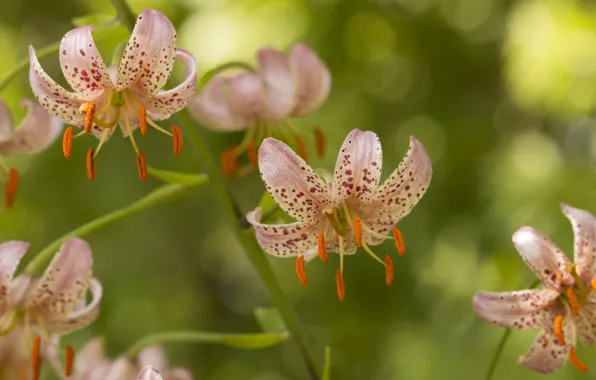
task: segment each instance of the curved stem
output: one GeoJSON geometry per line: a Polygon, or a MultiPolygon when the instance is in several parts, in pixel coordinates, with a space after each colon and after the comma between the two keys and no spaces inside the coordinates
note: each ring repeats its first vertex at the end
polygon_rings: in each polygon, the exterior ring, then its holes
{"type": "Polygon", "coordinates": [[[118,17],[127,29],[131,32],[134,28],[136,22],[136,18],[133,13],[129,6],[125,0],[111,0],[112,5],[116,11],[118,15],[118,17]]]}

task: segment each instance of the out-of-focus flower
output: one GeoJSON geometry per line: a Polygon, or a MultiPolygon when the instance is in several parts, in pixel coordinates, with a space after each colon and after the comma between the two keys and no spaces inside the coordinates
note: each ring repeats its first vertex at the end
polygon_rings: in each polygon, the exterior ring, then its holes
{"type": "Polygon", "coordinates": [[[589,370],[575,354],[576,334],[584,345],[593,345],[596,341],[596,220],[589,212],[563,205],[562,210],[572,223],[575,243],[574,258],[575,264],[571,263],[565,254],[549,239],[530,227],[522,227],[513,236],[513,241],[518,251],[526,263],[541,280],[541,288],[499,293],[479,292],[474,296],[474,307],[479,316],[490,322],[506,328],[524,330],[542,330],[527,353],[520,360],[520,365],[541,373],[551,373],[559,369],[568,359],[582,372],[589,370]]]}
{"type": "MultiPolygon", "coordinates": [[[[247,130],[241,145],[227,149],[222,156],[222,167],[226,176],[231,176],[236,170],[238,157],[246,151],[250,162],[253,167],[257,165],[257,148],[261,141],[268,137],[277,137],[287,143],[295,144],[302,158],[306,160],[306,148],[298,130],[290,123],[289,118],[305,116],[319,107],[328,96],[331,85],[331,76],[327,68],[315,53],[305,45],[299,44],[293,47],[289,55],[271,48],[264,48],[257,52],[259,71],[239,74],[233,77],[219,74],[212,78],[192,101],[189,106],[191,113],[209,128],[218,131],[232,131],[247,130]]],[[[320,155],[324,155],[324,136],[321,130],[316,130],[317,150],[320,155]]]]}
{"type": "Polygon", "coordinates": [[[138,375],[138,376],[137,380],[163,380],[162,376],[160,374],[156,369],[151,366],[147,366],[143,368],[142,368],[138,375]]]}
{"type": "MultiPolygon", "coordinates": [[[[65,35],[61,43],[59,56],[63,73],[74,92],[67,91],[48,76],[42,68],[32,47],[30,47],[30,84],[40,104],[49,112],[67,123],[83,129],[79,135],[92,132],[100,139],[97,149],[89,151],[87,159],[88,177],[94,179],[94,161],[103,143],[109,139],[118,124],[125,137],[129,137],[136,153],[140,177],[144,180],[146,176],[145,157],[135,142],[133,131],[138,127],[144,135],[147,130],[147,123],[162,132],[172,136],[175,154],[179,155],[182,145],[181,129],[173,125],[171,133],[157,125],[153,120],[163,120],[187,106],[195,92],[197,83],[195,58],[189,52],[176,48],[176,32],[171,22],[163,14],[146,8],[139,16],[118,67],[106,67],[93,39],[91,26],[73,29],[65,35]],[[172,72],[176,57],[187,67],[185,77],[181,84],[169,90],[163,90],[172,72]]],[[[65,156],[70,158],[73,134],[70,127],[65,130],[63,144],[65,156]]]]}
{"type": "Polygon", "coordinates": [[[20,104],[30,110],[19,126],[15,128],[10,111],[4,102],[0,99],[0,179],[5,185],[5,208],[9,209],[13,204],[18,186],[18,171],[14,168],[9,168],[5,163],[1,156],[22,155],[26,155],[38,153],[47,148],[58,136],[62,128],[62,124],[60,120],[50,115],[41,107],[37,104],[25,99],[20,104]]]}
{"type": "Polygon", "coordinates": [[[379,186],[382,169],[382,151],[380,141],[374,132],[362,132],[356,129],[347,136],[341,148],[332,178],[323,179],[302,159],[283,143],[271,138],[265,140],[259,149],[259,169],[268,191],[282,209],[298,222],[290,224],[270,225],[260,224],[261,212],[259,208],[247,214],[247,219],[254,227],[259,244],[267,252],[278,257],[297,257],[297,273],[302,283],[307,284],[304,263],[318,256],[327,263],[327,252],[340,252],[340,267],[336,274],[339,300],[344,299],[343,255],[354,254],[359,246],[386,268],[386,282],[389,286],[393,279],[393,264],[388,254],[383,261],[369,247],[383,243],[387,239],[394,239],[399,253],[403,255],[405,249],[402,236],[395,224],[407,215],[425,193],[430,183],[432,172],[431,162],[420,142],[411,136],[409,150],[399,166],[383,184],[379,186]],[[393,237],[385,235],[393,231],[393,237]]]}

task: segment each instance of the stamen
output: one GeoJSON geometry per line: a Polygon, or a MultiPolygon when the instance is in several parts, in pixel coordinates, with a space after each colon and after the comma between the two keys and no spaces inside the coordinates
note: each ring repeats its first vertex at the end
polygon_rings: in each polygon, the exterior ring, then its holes
{"type": "Polygon", "coordinates": [[[394,239],[396,247],[401,257],[405,254],[405,246],[404,242],[403,237],[400,230],[396,227],[394,227],[393,230],[394,239]]]}
{"type": "Polygon", "coordinates": [[[356,242],[358,247],[362,247],[363,245],[362,234],[362,230],[361,221],[359,217],[354,218],[354,226],[353,226],[356,242]]]}
{"type": "Polygon", "coordinates": [[[95,114],[96,106],[94,102],[90,102],[90,103],[83,104],[80,109],[83,113],[84,111],[86,115],[85,120],[85,125],[84,129],[86,133],[90,133],[93,123],[94,116],[95,114]]]}
{"type": "Polygon", "coordinates": [[[39,335],[36,335],[34,339],[33,345],[31,353],[31,361],[33,369],[33,380],[39,380],[40,376],[41,366],[41,358],[40,353],[41,343],[41,339],[39,335]]]}
{"type": "Polygon", "coordinates": [[[19,178],[17,170],[12,167],[9,171],[9,177],[5,187],[5,209],[10,210],[14,202],[16,193],[18,188],[19,178]]]}
{"type": "Polygon", "coordinates": [[[296,269],[297,275],[302,285],[306,286],[307,284],[308,286],[308,281],[305,270],[304,261],[304,256],[302,255],[297,258],[296,265],[296,269]]]}
{"type": "Polygon", "coordinates": [[[258,158],[256,145],[254,139],[251,138],[248,143],[247,150],[247,154],[249,161],[250,165],[254,168],[258,168],[258,158]]]}
{"type": "Polygon", "coordinates": [[[87,154],[87,158],[86,163],[88,179],[90,180],[94,180],[95,176],[94,155],[94,149],[90,148],[87,154]]]}
{"type": "Polygon", "coordinates": [[[224,176],[228,178],[232,177],[237,167],[237,163],[236,156],[234,148],[227,148],[223,153],[221,157],[221,162],[220,160],[222,171],[224,176]]]}
{"type": "Polygon", "coordinates": [[[71,375],[73,370],[75,355],[74,349],[69,345],[66,346],[65,359],[65,370],[64,372],[67,377],[71,375]]]}
{"type": "Polygon", "coordinates": [[[587,373],[590,369],[582,362],[580,360],[577,356],[575,351],[575,347],[571,346],[570,348],[569,355],[571,363],[579,370],[582,372],[587,373]]]}
{"type": "Polygon", "coordinates": [[[141,150],[137,150],[137,164],[139,176],[142,181],[146,181],[147,177],[147,169],[146,160],[144,155],[141,150]]]}
{"type": "Polygon", "coordinates": [[[145,136],[147,132],[147,127],[146,112],[146,108],[142,106],[140,106],[139,111],[139,128],[141,132],[142,135],[145,136]]]}
{"type": "Polygon", "coordinates": [[[571,288],[568,288],[567,290],[567,294],[569,298],[571,305],[572,311],[575,316],[578,316],[579,314],[579,304],[577,298],[575,294],[571,288]]]}
{"type": "Polygon", "coordinates": [[[296,141],[297,149],[300,156],[304,161],[308,162],[308,157],[306,147],[302,138],[298,137],[296,141]]]}
{"type": "Polygon", "coordinates": [[[338,269],[336,273],[336,281],[338,297],[341,302],[345,301],[344,300],[345,294],[344,282],[342,274],[340,269],[338,269]]]}
{"type": "Polygon", "coordinates": [[[394,267],[390,256],[386,254],[385,258],[386,278],[386,285],[389,286],[393,283],[394,277],[394,267]]]}
{"type": "Polygon", "coordinates": [[[558,315],[555,319],[554,324],[554,329],[555,335],[561,345],[566,345],[566,340],[565,340],[562,326],[563,324],[563,317],[558,315]]]}
{"type": "Polygon", "coordinates": [[[72,147],[73,131],[73,127],[71,126],[65,130],[63,137],[63,152],[66,159],[70,159],[72,155],[72,147]]]}
{"type": "Polygon", "coordinates": [[[591,282],[592,287],[595,291],[596,289],[596,279],[593,279],[591,282]]]}
{"type": "Polygon", "coordinates": [[[179,127],[175,125],[172,125],[171,129],[173,142],[173,151],[175,156],[179,156],[181,152],[183,144],[183,140],[182,133],[179,127]]]}
{"type": "Polygon", "coordinates": [[[326,246],[325,238],[323,233],[319,233],[317,244],[318,248],[318,254],[321,260],[326,263],[328,262],[328,258],[326,246]]]}
{"type": "Polygon", "coordinates": [[[326,146],[326,140],[324,132],[320,129],[316,129],[315,132],[316,147],[318,156],[322,158],[325,154],[326,146]]]}

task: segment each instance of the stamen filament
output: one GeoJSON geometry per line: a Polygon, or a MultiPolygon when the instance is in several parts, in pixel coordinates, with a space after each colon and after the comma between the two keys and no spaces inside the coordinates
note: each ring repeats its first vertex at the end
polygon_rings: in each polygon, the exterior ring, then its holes
{"type": "Polygon", "coordinates": [[[65,130],[63,137],[63,152],[66,159],[70,159],[72,155],[72,146],[73,132],[73,128],[74,127],[70,126],[65,130]]]}
{"type": "Polygon", "coordinates": [[[173,145],[173,151],[175,156],[179,156],[181,152],[183,144],[183,138],[182,133],[179,127],[175,125],[172,125],[171,129],[172,133],[173,145]]]}
{"type": "Polygon", "coordinates": [[[338,269],[336,273],[336,282],[338,297],[341,302],[343,302],[345,297],[345,289],[344,282],[341,269],[338,269]]]}
{"type": "Polygon", "coordinates": [[[220,160],[221,166],[222,171],[225,177],[229,178],[232,177],[237,168],[237,163],[235,149],[233,148],[227,148],[223,153],[220,160]]]}
{"type": "Polygon", "coordinates": [[[139,128],[141,132],[142,135],[145,136],[147,132],[146,108],[144,106],[140,106],[139,111],[139,128]]]}
{"type": "Polygon", "coordinates": [[[64,369],[65,376],[69,377],[72,373],[74,364],[75,357],[75,353],[73,348],[69,345],[66,346],[65,361],[65,371],[64,369]]]}
{"type": "Polygon", "coordinates": [[[10,210],[14,202],[16,193],[18,189],[19,179],[18,173],[16,169],[12,168],[9,171],[8,180],[5,187],[5,209],[10,210]]]}
{"type": "Polygon", "coordinates": [[[374,259],[380,263],[384,266],[386,265],[384,261],[377,256],[370,248],[367,244],[363,244],[363,246],[362,246],[367,253],[374,259]]]}
{"type": "Polygon", "coordinates": [[[343,239],[342,237],[338,237],[339,248],[340,254],[340,271],[343,275],[344,261],[344,254],[343,239]]]}
{"type": "Polygon", "coordinates": [[[95,159],[99,153],[103,145],[107,139],[109,131],[106,129],[104,129],[102,133],[101,137],[96,150],[95,151],[93,157],[95,159]]]}
{"type": "Polygon", "coordinates": [[[405,246],[403,237],[400,230],[396,227],[395,226],[392,230],[396,247],[400,256],[403,256],[405,253],[405,246]]]}
{"type": "Polygon", "coordinates": [[[144,155],[141,150],[137,150],[137,164],[139,176],[141,180],[142,181],[146,181],[147,177],[147,169],[146,160],[144,155]]]}
{"type": "Polygon", "coordinates": [[[576,368],[582,372],[586,373],[590,370],[589,369],[584,363],[580,361],[576,354],[575,347],[571,345],[569,353],[569,357],[571,362],[576,368]]]}
{"type": "Polygon", "coordinates": [[[577,297],[571,288],[567,288],[567,294],[569,298],[573,314],[576,316],[580,315],[579,314],[579,304],[577,298],[577,297]]]}
{"type": "Polygon", "coordinates": [[[40,353],[41,343],[41,339],[39,335],[36,335],[34,339],[33,346],[31,352],[31,361],[33,369],[33,375],[32,380],[39,380],[40,376],[41,366],[41,358],[40,353]]]}
{"type": "Polygon", "coordinates": [[[296,265],[296,272],[301,284],[305,286],[308,285],[308,281],[304,265],[304,257],[305,256],[301,255],[297,258],[296,265]]]}
{"type": "Polygon", "coordinates": [[[554,324],[554,332],[556,337],[561,345],[566,345],[566,340],[565,340],[562,326],[563,324],[563,317],[558,315],[555,319],[554,324]]]}
{"type": "Polygon", "coordinates": [[[328,262],[328,256],[326,246],[325,237],[323,233],[320,233],[318,237],[317,243],[318,249],[318,254],[321,260],[326,263],[328,262]]]}
{"type": "Polygon", "coordinates": [[[576,269],[576,265],[573,263],[567,265],[565,270],[572,275],[579,290],[581,296],[587,294],[587,292],[583,281],[579,276],[576,269]]]}
{"type": "Polygon", "coordinates": [[[324,132],[322,130],[317,128],[315,131],[315,135],[316,147],[317,153],[320,158],[324,157],[326,148],[326,140],[324,132]]]}
{"type": "Polygon", "coordinates": [[[128,136],[132,144],[135,151],[138,154],[139,149],[134,138],[133,132],[129,122],[127,118],[125,121],[125,127],[128,134],[128,136]]]}
{"type": "Polygon", "coordinates": [[[385,275],[386,279],[386,285],[389,286],[393,283],[394,277],[394,268],[391,257],[389,255],[385,255],[385,263],[386,271],[385,275]]]}
{"type": "Polygon", "coordinates": [[[150,118],[146,118],[146,120],[152,127],[161,132],[167,135],[173,136],[171,135],[173,134],[158,125],[150,118]]]}
{"type": "Polygon", "coordinates": [[[361,222],[359,217],[354,218],[353,228],[356,241],[358,247],[363,247],[362,230],[361,222]]]}
{"type": "Polygon", "coordinates": [[[306,147],[302,138],[300,137],[299,136],[296,140],[297,149],[300,156],[304,161],[308,162],[308,156],[307,152],[306,147]]]}
{"type": "Polygon", "coordinates": [[[90,180],[94,180],[95,176],[94,156],[94,152],[93,148],[90,148],[87,154],[86,163],[88,179],[90,180]]]}
{"type": "Polygon", "coordinates": [[[257,148],[254,139],[250,139],[247,148],[247,154],[249,161],[250,165],[254,168],[258,168],[258,161],[257,148]]]}
{"type": "MultiPolygon", "coordinates": [[[[257,129],[260,129],[260,127],[257,123],[257,125],[251,125],[245,134],[242,140],[239,145],[234,148],[234,152],[236,156],[238,156],[242,154],[248,146],[251,140],[253,140],[253,136],[254,136],[257,129]]],[[[260,138],[254,138],[255,141],[260,141],[260,138]]]]}

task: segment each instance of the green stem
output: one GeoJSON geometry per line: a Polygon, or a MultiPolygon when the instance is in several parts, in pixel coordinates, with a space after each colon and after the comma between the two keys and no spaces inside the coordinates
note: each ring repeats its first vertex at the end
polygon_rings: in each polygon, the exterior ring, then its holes
{"type": "Polygon", "coordinates": [[[133,31],[136,22],[136,18],[133,13],[129,6],[125,0],[110,0],[117,13],[119,18],[126,28],[131,32],[133,31]]]}
{"type": "MultiPolygon", "coordinates": [[[[91,221],[69,232],[52,242],[46,247],[29,263],[25,269],[25,273],[34,274],[40,271],[57,251],[62,243],[71,237],[82,237],[106,225],[123,218],[151,207],[155,205],[172,199],[176,197],[185,195],[192,190],[194,186],[183,186],[175,184],[171,184],[161,186],[142,198],[128,206],[120,209],[91,221]]],[[[204,176],[204,181],[195,183],[198,185],[207,182],[207,176],[204,176]]]]}

